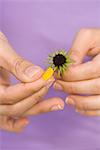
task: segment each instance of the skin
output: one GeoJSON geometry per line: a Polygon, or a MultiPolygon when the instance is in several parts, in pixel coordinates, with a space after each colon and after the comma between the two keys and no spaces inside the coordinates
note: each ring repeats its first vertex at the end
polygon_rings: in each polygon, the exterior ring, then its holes
{"type": "Polygon", "coordinates": [[[66,70],[62,78],[56,77],[59,79],[55,82],[54,87],[57,90],[61,90],[67,93],[69,93],[69,95],[66,99],[66,103],[70,105],[75,107],[76,111],[80,113],[81,114],[91,116],[100,116],[100,29],[81,29],[77,34],[73,42],[70,52],[70,56],[74,61],[75,59],[75,64],[73,64],[67,72],[66,70]],[[90,56],[91,58],[91,60],[87,62],[84,62],[85,55],[86,56],[90,56]],[[82,96],[79,95],[82,94],[86,94],[82,96]]]}
{"type": "Polygon", "coordinates": [[[44,97],[47,93],[50,87],[53,83],[54,81],[54,77],[51,77],[49,80],[45,81],[42,77],[44,70],[38,66],[34,65],[30,62],[24,59],[15,52],[15,51],[9,43],[7,38],[1,31],[0,33],[0,128],[6,130],[10,131],[17,132],[21,131],[29,122],[27,117],[31,115],[35,115],[44,113],[52,111],[61,110],[64,108],[64,103],[61,99],[57,97],[51,98],[47,100],[44,100],[44,97]],[[12,86],[9,80],[9,74],[12,73],[20,82],[12,86]]]}

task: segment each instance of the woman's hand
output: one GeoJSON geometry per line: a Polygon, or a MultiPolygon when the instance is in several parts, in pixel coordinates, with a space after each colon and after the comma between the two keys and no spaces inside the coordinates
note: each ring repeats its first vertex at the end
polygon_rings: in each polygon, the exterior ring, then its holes
{"type": "Polygon", "coordinates": [[[9,72],[13,74],[16,78],[23,82],[30,82],[34,81],[39,78],[40,78],[43,73],[43,69],[38,66],[34,65],[30,62],[24,59],[15,52],[14,47],[13,49],[5,35],[1,32],[0,33],[0,68],[4,68],[5,69],[9,72]]]}
{"type": "Polygon", "coordinates": [[[44,113],[57,110],[63,109],[64,105],[63,101],[59,98],[55,97],[47,100],[43,100],[44,97],[48,91],[49,88],[54,81],[54,79],[52,78],[47,81],[45,81],[41,78],[31,83],[20,83],[15,85],[1,84],[0,87],[0,128],[5,129],[11,131],[19,131],[23,129],[27,124],[28,123],[28,119],[26,117],[30,115],[35,115],[44,113]],[[18,119],[15,119],[16,118],[18,119]]]}
{"type": "Polygon", "coordinates": [[[0,128],[11,131],[19,131],[23,129],[27,124],[29,119],[25,118],[30,115],[34,115],[51,111],[63,109],[64,105],[63,101],[59,98],[53,98],[46,100],[48,101],[43,101],[43,99],[49,88],[52,84],[54,82],[54,78],[53,77],[46,81],[41,77],[44,72],[39,66],[36,66],[17,55],[13,49],[9,44],[7,39],[3,33],[0,33],[0,64],[1,68],[0,73],[0,120],[0,128]],[[11,85],[9,81],[8,75],[7,71],[15,75],[15,76],[22,82],[15,85],[11,85]]]}
{"type": "Polygon", "coordinates": [[[82,29],[77,35],[73,43],[72,47],[70,51],[70,56],[76,63],[72,66],[70,67],[68,71],[65,72],[62,78],[62,80],[57,80],[55,84],[54,83],[54,88],[58,90],[62,90],[70,94],[68,98],[66,100],[67,104],[69,104],[75,106],[77,111],[82,114],[93,116],[100,116],[100,29],[82,29]],[[92,60],[87,62],[84,62],[84,59],[86,55],[92,56],[92,60]],[[87,94],[84,96],[80,96],[79,94],[87,94]],[[88,96],[86,96],[87,95],[88,93],[88,96]]]}

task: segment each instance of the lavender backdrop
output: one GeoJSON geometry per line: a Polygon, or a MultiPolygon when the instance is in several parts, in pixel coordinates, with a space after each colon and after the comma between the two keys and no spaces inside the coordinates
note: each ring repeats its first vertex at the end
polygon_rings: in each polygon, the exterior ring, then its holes
{"type": "MultiPolygon", "coordinates": [[[[54,48],[65,48],[69,51],[74,35],[79,29],[83,27],[100,27],[100,0],[2,0],[2,6],[0,5],[0,12],[2,10],[2,21],[0,24],[0,30],[1,28],[1,23],[2,23],[3,31],[8,37],[10,41],[18,53],[27,59],[35,63],[41,65],[44,69],[45,67],[44,61],[50,51],[51,52],[54,48]]],[[[52,113],[47,114],[33,117],[30,117],[31,123],[22,134],[18,134],[1,131],[0,134],[0,150],[100,150],[100,118],[92,118],[81,116],[75,112],[71,107],[66,106],[64,111],[52,113]]],[[[58,95],[64,98],[67,94],[56,92],[51,88],[48,98],[54,95],[58,95]]]]}

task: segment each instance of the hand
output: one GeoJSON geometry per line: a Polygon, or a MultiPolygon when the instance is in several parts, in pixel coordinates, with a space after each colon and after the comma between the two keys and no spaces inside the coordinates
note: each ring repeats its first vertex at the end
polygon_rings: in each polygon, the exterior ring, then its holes
{"type": "Polygon", "coordinates": [[[72,105],[76,107],[76,111],[82,114],[92,116],[100,116],[100,29],[82,29],[77,35],[73,43],[72,47],[70,51],[70,56],[76,63],[72,66],[70,67],[68,71],[65,72],[62,78],[62,80],[57,80],[55,84],[54,83],[54,88],[58,90],[62,90],[70,94],[68,98],[66,100],[67,104],[68,104],[72,105]],[[88,61],[89,62],[84,62],[84,59],[86,55],[92,56],[92,60],[88,61]],[[81,96],[78,94],[84,94],[86,95],[85,96],[81,96]],[[88,96],[86,96],[87,95],[88,93],[88,96]]]}
{"type": "Polygon", "coordinates": [[[20,131],[27,125],[28,121],[28,120],[26,117],[30,115],[35,115],[45,113],[51,111],[63,109],[64,105],[62,100],[59,98],[53,98],[43,101],[43,98],[48,91],[49,87],[50,87],[54,80],[53,78],[46,82],[41,77],[40,79],[31,83],[21,83],[16,85],[10,86],[12,85],[1,85],[1,90],[3,87],[4,93],[3,91],[1,95],[0,93],[0,128],[11,131],[20,131]],[[18,119],[15,119],[16,118],[18,119]]]}
{"type": "Polygon", "coordinates": [[[19,131],[21,130],[27,125],[28,121],[27,116],[32,115],[34,115],[60,109],[63,109],[64,105],[62,100],[59,98],[53,98],[46,100],[48,101],[43,101],[43,98],[48,91],[49,88],[54,81],[53,77],[47,81],[43,80],[41,76],[45,72],[38,66],[36,66],[17,55],[13,49],[9,44],[7,39],[3,33],[0,33],[0,64],[1,68],[0,75],[1,76],[0,81],[0,128],[11,131],[19,131]],[[10,72],[16,76],[22,83],[19,83],[15,85],[10,84],[7,71],[10,72]]]}

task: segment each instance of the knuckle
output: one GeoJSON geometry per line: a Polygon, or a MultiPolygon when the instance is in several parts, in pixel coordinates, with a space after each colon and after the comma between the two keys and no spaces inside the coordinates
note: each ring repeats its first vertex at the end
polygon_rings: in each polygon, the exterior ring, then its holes
{"type": "Polygon", "coordinates": [[[43,97],[39,94],[35,95],[33,94],[31,98],[32,99],[34,99],[36,103],[43,97]]]}
{"type": "Polygon", "coordinates": [[[42,99],[42,94],[41,96],[40,94],[35,97],[36,102],[37,102],[42,99]]]}

